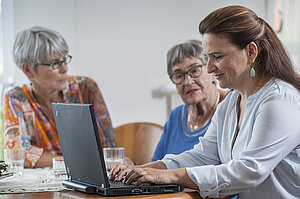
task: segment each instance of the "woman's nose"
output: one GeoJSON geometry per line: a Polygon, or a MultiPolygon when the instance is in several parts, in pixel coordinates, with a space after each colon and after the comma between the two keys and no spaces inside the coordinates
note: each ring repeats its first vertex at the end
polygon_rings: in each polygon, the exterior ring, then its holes
{"type": "Polygon", "coordinates": [[[185,74],[185,78],[183,82],[184,85],[191,84],[193,81],[193,79],[189,74],[185,74]]]}
{"type": "Polygon", "coordinates": [[[62,64],[61,62],[61,67],[59,68],[59,72],[62,73],[66,73],[68,70],[68,64],[64,62],[62,64]]]}
{"type": "Polygon", "coordinates": [[[216,68],[216,67],[213,62],[209,59],[207,61],[207,66],[206,64],[207,69],[207,73],[209,74],[214,72],[216,68]]]}

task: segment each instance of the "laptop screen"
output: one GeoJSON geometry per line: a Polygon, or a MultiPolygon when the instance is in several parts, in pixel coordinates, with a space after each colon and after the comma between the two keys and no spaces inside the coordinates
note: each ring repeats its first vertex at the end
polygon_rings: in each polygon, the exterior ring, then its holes
{"type": "Polygon", "coordinates": [[[76,104],[56,103],[52,103],[52,107],[55,119],[55,121],[66,166],[68,177],[70,181],[84,183],[88,185],[93,185],[99,187],[109,187],[105,168],[101,168],[105,165],[103,158],[102,150],[97,125],[95,118],[92,104],[76,104]]]}

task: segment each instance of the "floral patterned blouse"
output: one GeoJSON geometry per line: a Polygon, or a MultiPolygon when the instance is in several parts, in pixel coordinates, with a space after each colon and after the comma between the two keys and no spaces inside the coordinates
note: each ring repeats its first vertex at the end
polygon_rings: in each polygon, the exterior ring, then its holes
{"type": "MultiPolygon", "coordinates": [[[[2,101],[4,124],[4,148],[19,148],[23,146],[26,148],[25,159],[25,167],[33,167],[39,159],[44,150],[56,154],[61,154],[61,148],[56,128],[55,122],[51,120],[44,114],[32,92],[31,87],[24,84],[22,87],[17,87],[7,92],[3,97],[2,101]]],[[[101,93],[96,83],[91,79],[87,77],[69,76],[68,79],[66,88],[63,92],[64,103],[94,104],[95,113],[102,146],[116,146],[116,143],[114,131],[108,111],[101,93]]]]}

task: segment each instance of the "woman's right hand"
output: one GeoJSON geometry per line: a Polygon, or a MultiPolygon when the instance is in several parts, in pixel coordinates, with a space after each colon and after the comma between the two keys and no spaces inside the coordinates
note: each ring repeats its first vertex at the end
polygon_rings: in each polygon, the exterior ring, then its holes
{"type": "Polygon", "coordinates": [[[109,177],[110,180],[114,180],[119,181],[125,179],[124,183],[130,183],[134,181],[138,183],[145,182],[158,183],[162,183],[162,178],[167,172],[163,172],[167,169],[165,164],[163,162],[159,161],[154,161],[156,162],[151,162],[141,165],[129,165],[119,164],[114,167],[111,171],[109,177]],[[140,178],[146,175],[147,175],[152,178],[140,178]],[[137,180],[140,179],[139,181],[137,180]]]}
{"type": "Polygon", "coordinates": [[[139,166],[133,165],[129,165],[120,164],[116,165],[110,172],[109,177],[110,180],[121,181],[123,178],[122,177],[133,170],[133,168],[137,167],[139,166]]]}

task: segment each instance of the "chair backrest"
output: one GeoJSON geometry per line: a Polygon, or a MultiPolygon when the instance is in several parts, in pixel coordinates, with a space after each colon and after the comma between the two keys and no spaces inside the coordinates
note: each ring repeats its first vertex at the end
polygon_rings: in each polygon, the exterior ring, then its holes
{"type": "Polygon", "coordinates": [[[124,155],[132,160],[137,164],[142,164],[150,162],[163,131],[163,126],[157,124],[144,122],[136,122],[134,123],[129,123],[119,126],[115,128],[115,133],[117,142],[119,147],[124,147],[124,155]]]}

